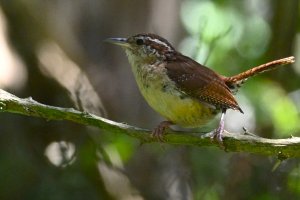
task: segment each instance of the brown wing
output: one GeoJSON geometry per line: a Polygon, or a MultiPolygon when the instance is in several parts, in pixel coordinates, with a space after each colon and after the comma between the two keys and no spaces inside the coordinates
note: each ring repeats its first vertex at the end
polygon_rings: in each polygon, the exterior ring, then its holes
{"type": "Polygon", "coordinates": [[[169,60],[167,66],[166,64],[167,73],[170,79],[174,81],[179,88],[184,92],[201,101],[211,105],[219,109],[226,109],[230,108],[242,111],[236,101],[230,90],[226,85],[220,76],[210,69],[200,64],[185,56],[180,54],[181,55],[176,56],[176,60],[169,60]]]}

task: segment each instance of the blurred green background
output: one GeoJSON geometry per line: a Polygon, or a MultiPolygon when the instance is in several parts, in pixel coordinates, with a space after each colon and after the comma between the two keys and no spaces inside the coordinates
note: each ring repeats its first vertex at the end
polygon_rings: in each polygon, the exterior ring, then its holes
{"type": "MultiPolygon", "coordinates": [[[[124,37],[143,32],[152,32],[160,35],[167,39],[181,52],[194,58],[226,76],[234,75],[251,67],[273,60],[293,55],[297,58],[295,63],[255,77],[247,81],[237,95],[237,99],[245,114],[234,111],[227,112],[225,129],[234,132],[241,132],[243,127],[263,137],[272,138],[284,138],[300,135],[300,6],[298,0],[281,1],[277,0],[231,0],[227,1],[191,0],[151,0],[147,1],[131,0],[56,0],[52,1],[40,0],[0,0],[0,87],[20,97],[30,97],[42,103],[62,107],[72,107],[140,127],[152,129],[162,120],[145,102],[138,91],[125,54],[121,49],[102,42],[107,37],[124,37]]],[[[97,129],[63,121],[51,121],[5,113],[0,113],[0,199],[41,199],[45,200],[80,199],[134,199],[273,199],[300,199],[300,166],[299,159],[284,160],[275,171],[271,171],[278,158],[252,155],[244,153],[227,153],[215,148],[203,148],[158,144],[141,144],[136,139],[122,135],[102,132],[97,129]]]]}

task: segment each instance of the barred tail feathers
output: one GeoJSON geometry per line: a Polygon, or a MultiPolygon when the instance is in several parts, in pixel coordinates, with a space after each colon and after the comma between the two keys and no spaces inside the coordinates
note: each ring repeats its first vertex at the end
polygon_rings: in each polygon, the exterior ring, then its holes
{"type": "Polygon", "coordinates": [[[294,56],[289,56],[291,57],[288,57],[277,60],[272,61],[252,68],[246,71],[231,77],[222,77],[227,86],[229,87],[233,94],[235,94],[244,82],[249,78],[258,74],[268,71],[272,70],[282,65],[285,65],[290,64],[295,62],[295,60],[294,56]]]}

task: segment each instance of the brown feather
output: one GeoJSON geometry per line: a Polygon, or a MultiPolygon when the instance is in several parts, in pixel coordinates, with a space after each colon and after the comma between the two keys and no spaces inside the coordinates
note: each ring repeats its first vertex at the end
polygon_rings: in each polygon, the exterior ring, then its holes
{"type": "Polygon", "coordinates": [[[170,59],[166,65],[167,73],[170,79],[176,83],[177,87],[185,93],[203,102],[213,106],[218,109],[226,109],[231,108],[243,112],[236,101],[230,90],[223,80],[220,76],[210,69],[181,54],[177,54],[175,59],[170,59]]]}
{"type": "Polygon", "coordinates": [[[231,89],[233,93],[236,93],[239,87],[249,78],[258,74],[268,71],[272,70],[280,66],[290,64],[295,62],[295,58],[293,56],[289,56],[291,57],[288,57],[276,60],[260,65],[256,67],[253,67],[248,70],[231,77],[227,77],[223,76],[222,78],[226,85],[231,89]]]}

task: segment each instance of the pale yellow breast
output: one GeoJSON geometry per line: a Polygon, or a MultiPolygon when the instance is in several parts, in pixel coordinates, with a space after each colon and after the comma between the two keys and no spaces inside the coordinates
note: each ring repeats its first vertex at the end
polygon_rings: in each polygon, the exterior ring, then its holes
{"type": "Polygon", "coordinates": [[[166,70],[161,62],[160,66],[152,65],[142,66],[131,62],[133,72],[135,76],[136,81],[142,94],[150,106],[157,112],[166,118],[174,123],[179,125],[183,127],[199,127],[207,123],[213,119],[215,115],[213,109],[203,104],[199,101],[195,99],[190,98],[185,94],[177,89],[174,82],[170,80],[166,74],[166,70]]]}

